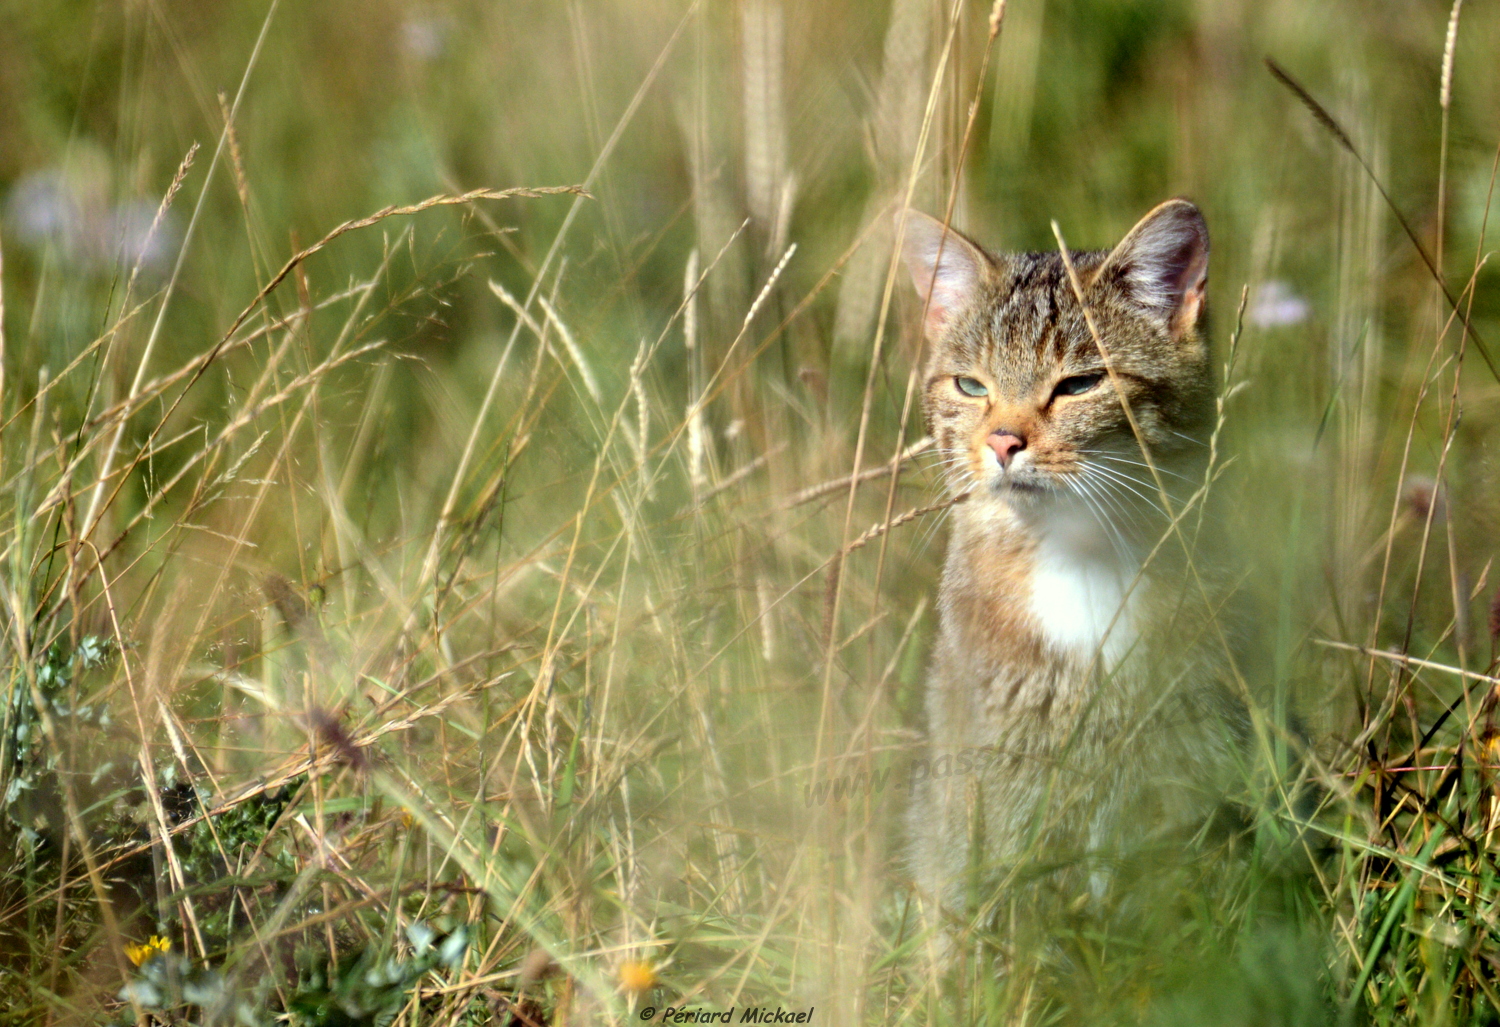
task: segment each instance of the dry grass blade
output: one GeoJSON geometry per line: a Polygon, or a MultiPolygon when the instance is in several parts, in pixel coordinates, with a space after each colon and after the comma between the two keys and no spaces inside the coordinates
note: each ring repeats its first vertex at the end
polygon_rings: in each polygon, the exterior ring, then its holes
{"type": "Polygon", "coordinates": [[[1292,92],[1321,125],[1326,129],[1343,148],[1363,164],[1363,159],[1350,137],[1323,105],[1316,100],[1311,94],[1272,58],[1268,56],[1263,59],[1271,75],[1292,92]]]}
{"type": "Polygon", "coordinates": [[[1329,648],[1352,652],[1406,666],[1440,671],[1470,680],[1478,681],[1500,686],[1500,679],[1492,675],[1470,671],[1463,668],[1411,656],[1403,653],[1325,639],[1313,639],[1317,644],[1329,648]]]}
{"type": "Polygon", "coordinates": [[[937,503],[909,510],[874,525],[844,547],[842,552],[846,555],[885,535],[892,530],[928,514],[945,510],[967,501],[972,493],[965,492],[937,503]]]}
{"type": "MultiPolygon", "coordinates": [[[[892,473],[892,465],[888,463],[867,469],[855,475],[840,477],[807,487],[782,500],[780,505],[785,509],[790,509],[838,491],[849,488],[853,484],[861,484],[884,477],[892,473]]],[[[923,437],[898,452],[897,462],[904,463],[929,450],[935,445],[935,440],[930,437],[923,437]]]]}
{"type": "MultiPolygon", "coordinates": [[[[148,435],[145,443],[119,480],[109,497],[87,520],[86,537],[113,502],[130,475],[141,463],[149,449],[184,399],[229,344],[237,331],[278,285],[303,262],[341,236],[358,229],[369,227],[391,217],[410,216],[435,207],[468,204],[480,199],[503,199],[566,194],[587,196],[581,185],[555,187],[523,187],[504,190],[480,189],[456,196],[439,195],[410,206],[390,206],[366,217],[346,222],[338,226],[317,242],[293,255],[240,313],[206,356],[199,361],[186,383],[148,435]]],[[[118,430],[123,432],[123,422],[118,430]]]]}
{"type": "Polygon", "coordinates": [[[340,237],[352,231],[369,227],[389,218],[411,216],[436,207],[467,205],[479,200],[498,200],[518,198],[535,198],[554,195],[573,195],[585,198],[593,198],[583,185],[541,187],[519,187],[501,190],[478,189],[457,195],[437,195],[412,205],[391,205],[365,217],[345,222],[329,232],[317,242],[293,255],[286,262],[239,315],[225,334],[226,341],[296,267],[340,237]]]}
{"type": "Polygon", "coordinates": [[[1465,329],[1466,336],[1471,339],[1494,378],[1500,382],[1500,371],[1490,354],[1487,346],[1473,327],[1468,314],[1447,284],[1440,270],[1413,227],[1364,156],[1348,135],[1323,105],[1319,102],[1272,58],[1266,56],[1265,62],[1272,75],[1296,96],[1316,119],[1360,165],[1387,205],[1465,329]]]}

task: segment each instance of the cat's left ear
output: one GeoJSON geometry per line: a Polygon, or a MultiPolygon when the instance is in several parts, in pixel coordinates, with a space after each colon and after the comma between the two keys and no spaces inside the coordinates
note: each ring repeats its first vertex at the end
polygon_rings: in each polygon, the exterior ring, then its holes
{"type": "Polygon", "coordinates": [[[1208,229],[1201,213],[1193,203],[1181,198],[1166,201],[1149,212],[1111,252],[1095,278],[1095,283],[1113,282],[1152,317],[1160,319],[1175,340],[1197,322],[1204,300],[1209,253],[1208,229]]]}

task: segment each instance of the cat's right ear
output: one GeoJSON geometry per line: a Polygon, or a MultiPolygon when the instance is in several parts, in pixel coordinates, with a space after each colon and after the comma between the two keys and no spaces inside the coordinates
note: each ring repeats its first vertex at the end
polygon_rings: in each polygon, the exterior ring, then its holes
{"type": "MultiPolygon", "coordinates": [[[[954,317],[975,299],[986,276],[992,268],[991,260],[980,247],[940,221],[916,210],[905,210],[903,256],[921,302],[925,304],[924,330],[929,340],[936,341],[951,323],[954,317]]],[[[897,231],[901,230],[903,212],[897,212],[897,231]]]]}

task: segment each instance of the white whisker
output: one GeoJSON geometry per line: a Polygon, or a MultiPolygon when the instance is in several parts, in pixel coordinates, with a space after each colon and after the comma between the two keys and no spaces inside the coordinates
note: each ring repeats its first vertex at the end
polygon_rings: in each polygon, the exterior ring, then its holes
{"type": "Polygon", "coordinates": [[[1112,518],[1102,510],[1095,498],[1093,486],[1082,477],[1076,477],[1072,479],[1062,479],[1065,486],[1083,501],[1097,521],[1104,529],[1108,538],[1118,557],[1123,561],[1128,559],[1129,551],[1112,518]]]}
{"type": "MultiPolygon", "coordinates": [[[[1112,453],[1081,451],[1079,453],[1085,453],[1093,458],[1093,462],[1103,462],[1151,469],[1153,465],[1138,460],[1134,460],[1112,453]]],[[[1193,484],[1193,479],[1182,474],[1156,464],[1155,469],[1158,473],[1165,474],[1193,484]]]]}
{"type": "Polygon", "coordinates": [[[1086,476],[1081,480],[1086,483],[1092,494],[1097,497],[1101,506],[1107,505],[1121,522],[1138,529],[1142,524],[1140,511],[1131,504],[1125,503],[1118,494],[1113,484],[1106,479],[1096,479],[1086,476]]]}
{"type": "Polygon", "coordinates": [[[1157,498],[1149,493],[1155,489],[1151,483],[1129,476],[1118,470],[1097,463],[1090,466],[1090,470],[1100,475],[1105,479],[1132,493],[1159,512],[1164,512],[1157,498]]]}

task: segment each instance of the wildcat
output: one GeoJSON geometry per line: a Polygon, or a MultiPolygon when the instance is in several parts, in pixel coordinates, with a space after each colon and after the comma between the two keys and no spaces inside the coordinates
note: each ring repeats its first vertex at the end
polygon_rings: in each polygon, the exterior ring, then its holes
{"type": "Polygon", "coordinates": [[[1111,858],[1121,847],[1192,829],[1207,819],[1243,729],[1243,715],[1228,684],[1214,606],[1189,546],[1197,516],[1184,517],[1173,534],[1170,519],[1202,480],[1215,395],[1207,345],[1201,333],[1209,248],[1206,223],[1194,204],[1177,198],[1154,208],[1112,250],[1070,253],[1083,305],[1058,252],[994,255],[928,216],[908,211],[903,254],[923,306],[927,342],[923,411],[953,494],[968,497],[952,508],[951,533],[940,587],[938,632],[925,691],[931,766],[973,767],[973,773],[930,774],[913,791],[908,818],[911,867],[924,900],[952,915],[964,909],[966,885],[990,888],[1026,867],[1054,867],[1052,887],[1101,897],[1109,887],[1111,858]]]}

